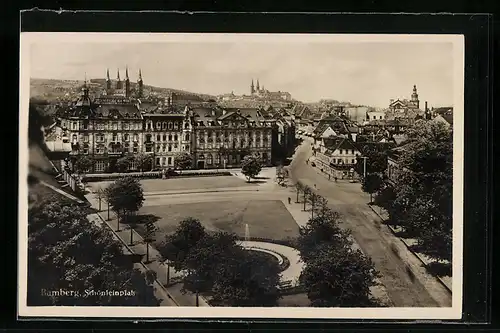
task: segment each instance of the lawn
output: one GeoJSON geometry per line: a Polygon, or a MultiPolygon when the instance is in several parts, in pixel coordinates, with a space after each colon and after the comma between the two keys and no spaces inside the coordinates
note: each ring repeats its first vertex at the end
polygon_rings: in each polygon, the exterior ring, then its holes
{"type": "MultiPolygon", "coordinates": [[[[297,237],[299,229],[295,221],[284,205],[281,201],[251,200],[237,200],[231,201],[207,202],[143,207],[139,212],[140,215],[146,215],[150,214],[160,218],[156,223],[159,229],[156,235],[157,242],[161,242],[167,234],[174,232],[179,222],[185,218],[190,217],[199,219],[207,231],[219,231],[232,232],[241,237],[245,236],[246,223],[248,226],[250,237],[259,237],[273,239],[277,240],[297,237]]],[[[143,226],[139,224],[138,232],[143,234],[143,226]]]]}
{"type": "MultiPolygon", "coordinates": [[[[257,184],[247,183],[242,179],[235,176],[216,176],[212,177],[203,177],[160,179],[154,179],[140,180],[145,193],[150,192],[176,191],[202,189],[210,189],[230,187],[253,186],[257,184]]],[[[101,187],[105,188],[112,182],[108,181],[104,181],[100,182],[93,182],[88,184],[94,189],[101,187]]]]}

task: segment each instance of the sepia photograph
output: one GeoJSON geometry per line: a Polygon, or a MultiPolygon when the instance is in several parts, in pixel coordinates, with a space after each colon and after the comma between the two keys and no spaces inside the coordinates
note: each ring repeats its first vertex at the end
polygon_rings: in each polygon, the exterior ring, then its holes
{"type": "Polygon", "coordinates": [[[398,35],[324,34],[36,33],[21,33],[20,75],[18,315],[22,317],[259,318],[412,319],[460,319],[462,310],[464,71],[464,40],[462,35],[398,35]]]}

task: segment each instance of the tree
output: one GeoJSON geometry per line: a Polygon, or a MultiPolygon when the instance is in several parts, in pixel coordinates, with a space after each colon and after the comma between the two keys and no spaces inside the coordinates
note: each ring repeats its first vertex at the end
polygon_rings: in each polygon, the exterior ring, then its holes
{"type": "Polygon", "coordinates": [[[260,160],[255,156],[251,155],[246,155],[248,156],[245,156],[242,162],[241,161],[242,167],[241,171],[246,178],[247,176],[247,180],[249,183],[251,179],[256,177],[259,174],[262,169],[262,165],[260,160]]]}
{"type": "Polygon", "coordinates": [[[200,221],[193,218],[187,218],[182,220],[177,227],[175,232],[166,236],[164,242],[157,248],[164,261],[169,261],[175,269],[179,271],[186,268],[185,260],[190,250],[196,246],[196,245],[206,234],[205,230],[200,221]]]}
{"type": "Polygon", "coordinates": [[[95,163],[95,160],[86,155],[80,155],[74,164],[74,170],[79,174],[82,181],[86,173],[90,171],[93,167],[95,163]]]}
{"type": "Polygon", "coordinates": [[[308,260],[316,255],[317,248],[324,244],[332,244],[341,247],[350,247],[352,243],[349,232],[341,229],[339,226],[340,219],[340,215],[336,212],[329,210],[322,214],[310,219],[305,226],[300,227],[299,231],[299,235],[296,241],[296,247],[300,254],[302,260],[307,263],[308,260]]]}
{"type": "Polygon", "coordinates": [[[314,191],[311,188],[306,185],[307,186],[304,186],[302,190],[303,194],[303,210],[306,211],[306,206],[308,194],[309,195],[314,191]]]}
{"type": "MultiPolygon", "coordinates": [[[[108,200],[113,210],[117,215],[118,221],[122,218],[136,212],[141,208],[144,201],[144,196],[142,186],[137,179],[130,177],[124,177],[119,179],[109,186],[108,194],[109,196],[108,200]]],[[[130,228],[131,232],[131,238],[132,240],[133,228],[130,228]]]]}
{"type": "Polygon", "coordinates": [[[183,289],[192,291],[196,293],[208,291],[212,289],[214,281],[218,273],[220,266],[245,249],[236,244],[236,235],[223,232],[219,232],[215,234],[206,234],[188,251],[184,261],[184,269],[188,271],[188,275],[184,281],[183,289]]]}
{"type": "Polygon", "coordinates": [[[286,177],[286,171],[285,171],[283,166],[281,165],[280,165],[276,167],[276,178],[278,185],[280,185],[284,184],[286,177]]]}
{"type": "Polygon", "coordinates": [[[322,197],[314,192],[315,191],[311,191],[309,194],[308,200],[311,206],[311,218],[315,217],[314,216],[314,212],[316,208],[316,206],[322,197]]]}
{"type": "Polygon", "coordinates": [[[146,263],[150,262],[149,261],[149,247],[150,243],[154,242],[154,236],[156,232],[158,229],[153,219],[148,219],[145,224],[144,242],[146,243],[146,263]]]}
{"type": "Polygon", "coordinates": [[[193,156],[190,154],[186,152],[182,153],[179,153],[175,158],[174,162],[175,168],[182,170],[191,168],[193,164],[193,156]]]}
{"type": "Polygon", "coordinates": [[[103,188],[99,187],[99,189],[98,187],[95,193],[96,193],[97,200],[98,198],[99,211],[101,211],[101,205],[103,200],[105,200],[105,190],[103,188]]]}
{"type": "Polygon", "coordinates": [[[407,132],[408,139],[397,162],[399,167],[398,178],[393,186],[395,198],[390,207],[391,220],[395,221],[416,238],[422,252],[438,260],[451,260],[452,252],[452,224],[453,152],[453,131],[440,123],[421,120],[416,122],[414,126],[407,132]]]}
{"type": "Polygon", "coordinates": [[[363,191],[369,193],[370,195],[370,203],[374,202],[373,201],[373,194],[380,190],[383,185],[383,181],[380,175],[375,173],[370,173],[372,174],[367,174],[366,178],[363,179],[362,188],[363,191]]]}
{"type": "Polygon", "coordinates": [[[225,147],[220,147],[218,151],[218,156],[219,154],[220,161],[227,161],[227,157],[229,153],[229,149],[228,149],[225,147]]]}
{"type": "Polygon", "coordinates": [[[361,150],[362,156],[358,156],[354,168],[358,175],[362,175],[374,173],[383,173],[387,168],[387,153],[384,149],[376,147],[372,145],[365,145],[361,150]],[[366,162],[365,162],[363,157],[366,157],[366,162]],[[366,165],[366,170],[364,169],[366,165]]]}
{"type": "Polygon", "coordinates": [[[153,162],[153,158],[152,155],[142,153],[134,156],[137,166],[141,172],[144,172],[145,169],[152,169],[153,162]]]}
{"type": "Polygon", "coordinates": [[[121,173],[128,171],[130,163],[132,162],[133,158],[134,157],[126,156],[124,157],[122,157],[117,160],[115,166],[116,170],[121,173]]]}
{"type": "Polygon", "coordinates": [[[296,203],[299,203],[299,195],[302,190],[303,192],[304,186],[300,181],[298,181],[295,183],[296,195],[296,203]]]}
{"type": "Polygon", "coordinates": [[[276,261],[262,260],[250,251],[241,251],[238,253],[226,259],[218,268],[212,291],[213,295],[212,304],[217,306],[266,307],[277,306],[277,302],[280,297],[278,287],[280,280],[279,267],[276,261]]]}
{"type": "Polygon", "coordinates": [[[133,262],[122,253],[121,246],[113,237],[111,232],[92,223],[86,218],[87,211],[72,202],[60,202],[51,198],[34,206],[29,210],[28,231],[28,306],[48,306],[52,305],[73,306],[89,306],[93,305],[110,306],[159,306],[159,300],[155,298],[153,288],[149,279],[138,270],[133,268],[133,262]],[[72,291],[74,295],[67,297],[53,293],[44,293],[44,291],[65,290],[72,291]],[[114,291],[129,291],[127,295],[119,297],[104,293],[105,290],[114,291]]]}
{"type": "Polygon", "coordinates": [[[377,301],[372,298],[370,288],[376,285],[379,274],[375,269],[371,260],[363,255],[360,250],[354,250],[349,247],[343,246],[339,247],[332,244],[324,244],[315,251],[315,256],[309,258],[303,271],[300,278],[313,307],[367,307],[377,305],[377,301]]]}
{"type": "MultiPolygon", "coordinates": [[[[102,200],[104,200],[107,204],[107,219],[109,222],[110,218],[110,210],[111,192],[111,187],[115,185],[113,183],[109,185],[109,186],[102,190],[102,200]]],[[[119,224],[118,226],[118,231],[119,229],[119,224]]]]}

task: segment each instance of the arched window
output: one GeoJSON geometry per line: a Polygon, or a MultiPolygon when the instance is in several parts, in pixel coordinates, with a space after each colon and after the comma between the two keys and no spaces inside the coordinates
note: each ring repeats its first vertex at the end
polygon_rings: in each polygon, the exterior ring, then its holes
{"type": "Polygon", "coordinates": [[[162,125],[162,129],[166,129],[167,127],[167,126],[166,122],[163,122],[162,125]]]}
{"type": "Polygon", "coordinates": [[[189,128],[189,123],[186,122],[184,125],[184,128],[187,129],[189,128]]]}
{"type": "Polygon", "coordinates": [[[172,135],[169,135],[168,137],[168,141],[172,141],[172,135]]]}
{"type": "Polygon", "coordinates": [[[170,122],[168,124],[168,129],[171,130],[173,129],[173,124],[174,123],[170,122]]]}
{"type": "Polygon", "coordinates": [[[174,135],[174,141],[177,141],[178,139],[178,135],[176,135],[178,134],[174,135]]]}
{"type": "Polygon", "coordinates": [[[156,124],[156,129],[159,130],[161,129],[161,124],[162,123],[158,122],[156,124]]]}
{"type": "Polygon", "coordinates": [[[124,134],[124,141],[129,141],[129,134],[124,134]]]}
{"type": "Polygon", "coordinates": [[[189,141],[190,140],[190,136],[189,133],[186,133],[185,138],[186,141],[189,141]]]}

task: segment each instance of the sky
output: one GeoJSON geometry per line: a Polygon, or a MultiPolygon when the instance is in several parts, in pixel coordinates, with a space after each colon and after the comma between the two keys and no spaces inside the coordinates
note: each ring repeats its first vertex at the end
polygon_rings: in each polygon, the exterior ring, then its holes
{"type": "Polygon", "coordinates": [[[31,78],[64,79],[79,80],[105,77],[108,67],[112,78],[116,78],[118,68],[122,79],[128,66],[130,80],[135,82],[140,68],[145,84],[160,87],[171,88],[216,95],[226,93],[249,94],[251,79],[257,80],[269,91],[289,91],[293,98],[306,102],[314,102],[328,98],[377,107],[387,107],[390,99],[410,98],[414,84],[417,88],[421,102],[428,101],[429,106],[453,106],[453,44],[446,42],[439,43],[411,42],[361,42],[357,43],[335,42],[328,43],[322,42],[279,43],[263,42],[240,42],[233,40],[226,42],[184,42],[180,41],[166,42],[109,43],[75,42],[40,42],[32,44],[30,50],[31,64],[31,78]]]}

